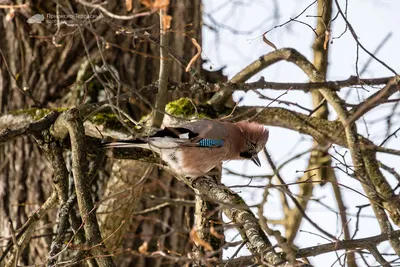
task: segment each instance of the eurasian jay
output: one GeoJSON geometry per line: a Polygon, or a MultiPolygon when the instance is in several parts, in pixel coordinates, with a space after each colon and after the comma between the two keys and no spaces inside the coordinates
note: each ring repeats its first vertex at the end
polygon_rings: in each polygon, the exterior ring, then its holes
{"type": "Polygon", "coordinates": [[[245,121],[234,123],[214,121],[212,120],[201,120],[186,124],[180,127],[167,127],[152,136],[145,138],[139,138],[131,140],[120,140],[113,142],[103,144],[103,147],[110,148],[122,148],[137,147],[149,149],[159,154],[162,159],[177,173],[184,176],[193,178],[205,175],[209,171],[222,161],[251,159],[258,166],[262,166],[257,155],[265,146],[269,135],[268,129],[259,124],[245,121]]]}

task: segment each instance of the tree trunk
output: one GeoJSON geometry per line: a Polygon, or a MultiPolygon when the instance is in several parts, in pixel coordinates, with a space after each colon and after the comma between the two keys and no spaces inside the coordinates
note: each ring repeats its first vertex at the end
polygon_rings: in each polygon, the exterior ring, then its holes
{"type": "MultiPolygon", "coordinates": [[[[0,87],[0,110],[2,114],[17,110],[37,107],[54,108],[76,106],[84,102],[97,102],[101,94],[102,87],[95,78],[84,87],[81,83],[90,78],[93,72],[87,59],[87,52],[95,65],[101,67],[102,63],[95,36],[88,30],[83,28],[83,40],[80,33],[62,25],[57,33],[57,25],[45,21],[40,24],[27,24],[27,19],[36,14],[56,14],[58,6],[54,3],[31,1],[29,7],[15,10],[1,9],[0,34],[6,41],[0,43],[1,52],[0,87]]],[[[106,166],[113,164],[112,175],[97,191],[98,196],[102,191],[107,196],[115,194],[121,187],[133,186],[146,170],[153,168],[149,173],[150,179],[129,191],[127,205],[121,205],[118,198],[111,206],[112,212],[98,215],[102,222],[105,239],[113,232],[113,237],[108,240],[107,245],[120,251],[120,244],[135,251],[147,241],[149,251],[158,250],[182,253],[191,252],[191,245],[188,239],[188,233],[193,223],[192,219],[194,211],[193,204],[183,205],[171,205],[157,211],[136,217],[134,212],[154,206],[154,201],[143,195],[170,198],[194,198],[193,193],[170,175],[155,168],[149,164],[125,161],[106,163],[106,166]],[[127,220],[125,225],[115,232],[123,219],[127,220]],[[171,229],[163,227],[161,221],[167,222],[171,229]],[[115,206],[120,206],[120,210],[114,210],[115,206]],[[154,218],[149,220],[146,216],[154,218]]],[[[0,147],[0,237],[11,237],[7,225],[10,219],[15,229],[20,228],[31,214],[44,202],[51,192],[52,168],[32,138],[26,137],[6,144],[0,147]]],[[[158,57],[159,47],[145,38],[147,32],[157,39],[159,32],[158,14],[154,13],[148,16],[129,21],[118,20],[106,17],[94,22],[92,26],[98,37],[102,36],[106,48],[103,52],[105,61],[116,69],[121,81],[136,89],[157,81],[160,61],[158,57]],[[123,28],[137,30],[136,36],[128,34],[115,34],[123,28]]],[[[201,44],[202,9],[200,0],[175,1],[170,2],[168,14],[172,16],[170,39],[170,50],[187,62],[197,53],[196,47],[192,44],[191,37],[201,44]]],[[[18,264],[27,265],[46,262],[48,255],[54,224],[46,225],[46,222],[54,222],[57,215],[55,211],[42,222],[43,229],[34,233],[38,235],[46,234],[46,238],[33,239],[29,246],[20,256],[18,264]]],[[[116,256],[117,266],[172,266],[175,264],[159,259],[146,259],[133,253],[124,253],[116,256]]],[[[175,61],[171,61],[169,80],[175,82],[192,82],[194,78],[175,61]]],[[[134,119],[139,119],[150,110],[141,103],[136,102],[124,107],[134,119]]],[[[129,15],[125,8],[125,1],[111,1],[103,7],[115,14],[129,15]]],[[[72,11],[78,14],[85,14],[85,9],[82,5],[72,2],[72,11]]],[[[135,12],[143,8],[139,1],[132,1],[135,12]]],[[[58,7],[60,13],[67,11],[72,12],[66,4],[58,7]]],[[[192,67],[200,71],[201,67],[201,60],[197,60],[192,67]]],[[[39,115],[32,109],[31,116],[39,115]]],[[[180,96],[170,95],[169,100],[180,96]]],[[[130,89],[120,88],[122,92],[130,89]]],[[[99,211],[105,211],[101,205],[99,211]]]]}
{"type": "MultiPolygon", "coordinates": [[[[164,258],[157,258],[147,257],[151,252],[158,251],[173,255],[185,255],[192,250],[192,245],[189,239],[189,233],[193,224],[194,202],[190,204],[168,203],[168,199],[194,199],[193,192],[181,182],[177,181],[174,177],[151,164],[126,160],[113,162],[113,172],[107,185],[105,195],[111,195],[125,188],[131,190],[131,197],[117,197],[99,207],[99,213],[105,213],[99,217],[103,224],[103,233],[107,236],[112,234],[115,239],[109,243],[118,248],[131,249],[133,253],[124,253],[120,256],[116,256],[115,261],[118,266],[173,266],[177,264],[164,258]],[[138,184],[139,179],[147,179],[144,183],[138,184]],[[123,227],[116,231],[124,220],[126,221],[123,227]],[[161,207],[151,211],[146,211],[155,207],[161,207]],[[119,189],[115,189],[116,184],[119,189]]],[[[197,53],[196,48],[189,37],[195,38],[197,42],[201,44],[201,1],[171,1],[168,14],[172,17],[171,32],[169,33],[170,49],[177,56],[187,62],[197,53]]],[[[147,59],[138,54],[133,57],[136,62],[132,68],[133,72],[133,84],[135,88],[140,88],[144,85],[158,81],[160,59],[147,59]]],[[[193,81],[193,77],[188,73],[176,61],[170,61],[169,74],[169,80],[176,83],[193,81]]],[[[141,51],[153,55],[159,55],[159,48],[147,42],[147,46],[141,43],[141,51]]],[[[169,100],[176,99],[183,96],[179,93],[169,94],[169,100]]],[[[152,36],[159,36],[159,26],[153,28],[152,36]]],[[[198,70],[202,67],[199,59],[193,67],[198,70]]],[[[137,110],[137,119],[144,115],[143,111],[137,110]]],[[[158,15],[154,15],[153,24],[157,23],[158,15]]]]}

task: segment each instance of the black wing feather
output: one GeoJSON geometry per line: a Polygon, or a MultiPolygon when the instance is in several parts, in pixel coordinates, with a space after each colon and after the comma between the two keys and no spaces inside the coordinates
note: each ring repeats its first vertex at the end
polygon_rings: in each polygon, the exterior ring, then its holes
{"type": "Polygon", "coordinates": [[[155,134],[150,137],[166,137],[179,138],[179,135],[188,133],[189,140],[190,139],[197,137],[198,135],[199,134],[195,133],[188,129],[180,127],[165,127],[164,129],[159,131],[155,134]]]}

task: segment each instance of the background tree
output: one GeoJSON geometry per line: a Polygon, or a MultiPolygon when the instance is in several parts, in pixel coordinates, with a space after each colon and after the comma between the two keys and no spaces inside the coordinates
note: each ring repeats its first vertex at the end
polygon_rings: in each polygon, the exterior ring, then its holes
{"type": "MultiPolygon", "coordinates": [[[[226,29],[237,36],[248,33],[235,26],[220,22],[213,16],[223,9],[244,11],[245,7],[234,1],[228,1],[203,14],[201,1],[142,0],[118,2],[30,2],[18,5],[10,3],[2,6],[0,34],[6,40],[0,43],[1,61],[1,92],[0,143],[0,187],[2,255],[0,265],[13,266],[17,257],[18,264],[114,266],[170,266],[191,264],[200,265],[245,266],[255,264],[301,264],[296,260],[337,250],[338,264],[346,262],[348,266],[362,266],[368,262],[365,258],[369,253],[379,265],[388,266],[397,262],[400,251],[397,227],[400,212],[395,180],[399,177],[395,169],[377,157],[377,152],[398,155],[399,151],[386,146],[395,136],[397,131],[393,126],[396,120],[398,77],[394,68],[381,60],[360,41],[350,21],[347,2],[325,0],[311,1],[298,10],[292,18],[279,23],[279,2],[271,1],[274,27],[268,30],[261,23],[256,30],[261,33],[257,40],[273,51],[246,63],[228,82],[221,70],[213,71],[202,69],[201,54],[203,15],[206,27],[216,32],[226,29]],[[252,182],[256,177],[228,170],[231,174],[252,179],[244,186],[239,185],[228,188],[221,184],[221,165],[217,168],[215,176],[199,178],[193,181],[172,174],[152,152],[136,149],[130,150],[116,149],[108,154],[98,147],[105,136],[124,137],[146,135],[163,125],[177,124],[202,117],[227,120],[250,119],[266,125],[284,127],[312,137],[314,142],[305,152],[285,157],[283,163],[276,164],[273,150],[263,152],[271,170],[257,185],[252,182]],[[351,36],[356,47],[356,76],[336,81],[327,81],[330,43],[339,39],[333,30],[337,21],[344,24],[344,34],[351,36]],[[278,48],[271,32],[294,24],[302,26],[314,34],[313,60],[309,60],[295,48],[278,48]],[[308,83],[275,83],[263,79],[247,82],[263,70],[283,61],[292,63],[307,75],[308,83]],[[310,215],[310,201],[326,206],[340,218],[338,235],[310,215]],[[348,180],[356,180],[359,187],[352,190],[363,196],[366,205],[361,206],[351,222],[342,196],[348,180]],[[392,76],[363,78],[357,66],[361,51],[381,64],[392,76]],[[376,127],[372,122],[365,122],[365,117],[388,106],[392,107],[385,117],[386,131],[385,136],[363,135],[365,129],[376,127]],[[312,231],[328,240],[328,244],[304,248],[300,237],[294,245],[303,218],[311,227],[312,231]],[[365,221],[361,215],[362,210],[369,207],[379,225],[381,234],[360,239],[356,234],[365,221]],[[268,100],[261,106],[237,106],[231,99],[235,91],[255,92],[258,98],[268,100]],[[300,177],[289,177],[282,170],[285,165],[304,160],[303,156],[308,156],[308,165],[300,177]],[[266,211],[272,196],[280,196],[282,218],[274,221],[266,211]],[[337,203],[337,210],[314,196],[318,190],[331,190],[337,203]],[[253,208],[236,193],[243,190],[256,190],[261,194],[253,208]],[[300,89],[311,96],[312,105],[298,101],[292,92],[300,89]],[[224,239],[224,232],[234,227],[242,238],[237,242],[224,239]],[[223,249],[238,247],[229,260],[221,260],[223,249]],[[245,244],[252,256],[236,257],[245,244]],[[391,249],[384,251],[378,245],[388,239],[391,249]],[[274,97],[260,89],[283,90],[274,97]],[[34,14],[41,23],[31,24],[34,14]],[[304,16],[314,14],[312,23],[304,16]],[[291,100],[281,99],[284,94],[290,95],[291,100]],[[221,211],[228,219],[222,220],[221,211]],[[382,170],[392,175],[386,177],[382,170]]],[[[202,53],[209,66],[213,59],[202,53]]]]}

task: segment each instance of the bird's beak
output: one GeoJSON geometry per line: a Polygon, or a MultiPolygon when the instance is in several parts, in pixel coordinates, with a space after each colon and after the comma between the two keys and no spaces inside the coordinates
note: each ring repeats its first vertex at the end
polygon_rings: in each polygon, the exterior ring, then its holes
{"type": "Polygon", "coordinates": [[[259,167],[261,167],[261,164],[257,154],[256,154],[252,156],[251,159],[254,163],[256,165],[259,167]]]}

